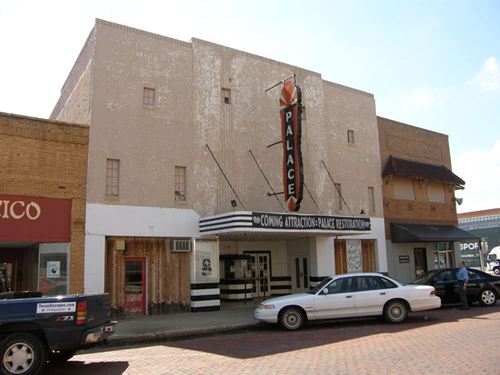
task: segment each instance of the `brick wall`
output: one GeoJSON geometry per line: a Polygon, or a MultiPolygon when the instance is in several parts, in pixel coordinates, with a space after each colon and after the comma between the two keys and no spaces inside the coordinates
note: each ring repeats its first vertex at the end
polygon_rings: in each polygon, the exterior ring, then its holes
{"type": "Polygon", "coordinates": [[[70,293],[83,292],[85,215],[87,160],[88,150],[88,126],[78,125],[44,120],[3,113],[0,112],[0,192],[4,194],[34,196],[51,198],[72,199],[70,286],[70,293]]]}
{"type": "MultiPolygon", "coordinates": [[[[451,170],[451,160],[447,135],[412,126],[377,116],[379,136],[381,164],[383,169],[390,155],[436,165],[443,165],[451,170]]],[[[394,183],[399,177],[384,178],[382,190],[383,194],[384,213],[387,238],[390,238],[389,222],[395,222],[448,224],[457,225],[456,207],[452,200],[454,196],[454,189],[448,184],[444,184],[445,203],[429,202],[427,196],[427,181],[414,179],[413,183],[415,191],[415,200],[408,200],[394,199],[394,183]]]]}

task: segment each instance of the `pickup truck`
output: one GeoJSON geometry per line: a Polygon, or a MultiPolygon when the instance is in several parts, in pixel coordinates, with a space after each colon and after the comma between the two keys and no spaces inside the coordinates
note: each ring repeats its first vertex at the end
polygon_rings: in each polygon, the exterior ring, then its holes
{"type": "Polygon", "coordinates": [[[29,375],[36,374],[49,362],[53,363],[66,361],[72,357],[76,351],[106,342],[107,338],[114,333],[114,326],[116,322],[110,320],[110,303],[108,294],[69,295],[53,297],[42,297],[40,292],[27,291],[23,292],[12,292],[7,290],[8,280],[5,268],[0,264],[0,374],[17,375],[29,375]]]}

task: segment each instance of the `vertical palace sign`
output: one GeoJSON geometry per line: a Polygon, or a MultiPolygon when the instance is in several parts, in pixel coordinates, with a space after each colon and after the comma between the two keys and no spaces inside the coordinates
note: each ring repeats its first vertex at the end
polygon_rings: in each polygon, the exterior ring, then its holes
{"type": "Polygon", "coordinates": [[[302,112],[300,88],[288,80],[284,82],[281,92],[281,96],[279,100],[283,151],[283,179],[285,200],[289,211],[299,211],[303,193],[303,176],[301,150],[301,118],[302,112]]]}

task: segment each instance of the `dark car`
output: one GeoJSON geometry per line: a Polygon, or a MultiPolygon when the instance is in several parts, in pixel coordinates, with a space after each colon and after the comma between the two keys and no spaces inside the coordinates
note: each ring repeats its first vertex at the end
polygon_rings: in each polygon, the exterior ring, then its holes
{"type": "MultiPolygon", "coordinates": [[[[457,281],[458,268],[447,268],[445,269],[439,269],[428,271],[412,282],[412,284],[430,285],[434,287],[436,291],[436,295],[440,297],[443,304],[460,304],[460,298],[457,281]]],[[[484,306],[491,306],[495,305],[497,300],[500,296],[500,277],[491,275],[478,270],[467,268],[469,275],[469,279],[467,289],[467,294],[469,303],[478,302],[484,306]]]]}

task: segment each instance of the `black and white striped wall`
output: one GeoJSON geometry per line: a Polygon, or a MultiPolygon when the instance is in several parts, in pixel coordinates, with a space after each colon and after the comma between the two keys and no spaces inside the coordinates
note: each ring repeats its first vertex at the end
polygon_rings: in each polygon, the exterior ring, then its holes
{"type": "Polygon", "coordinates": [[[228,301],[238,301],[253,300],[253,283],[249,280],[246,281],[242,279],[231,280],[220,279],[220,296],[221,300],[228,301]]]}
{"type": "Polygon", "coordinates": [[[280,296],[290,294],[292,293],[291,281],[291,277],[289,276],[271,276],[271,286],[270,284],[271,291],[271,295],[274,296],[280,296]]]}
{"type": "Polygon", "coordinates": [[[191,312],[210,311],[216,311],[220,310],[220,292],[219,283],[198,283],[194,284],[191,284],[191,312]]]}

